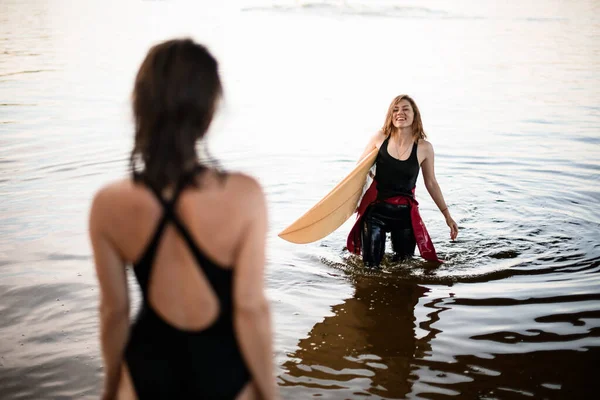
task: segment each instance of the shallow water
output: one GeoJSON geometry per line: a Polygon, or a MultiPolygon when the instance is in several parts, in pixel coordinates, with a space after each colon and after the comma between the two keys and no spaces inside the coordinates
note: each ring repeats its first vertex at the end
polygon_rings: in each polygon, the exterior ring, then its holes
{"type": "Polygon", "coordinates": [[[550,398],[589,398],[598,385],[600,350],[600,105],[600,68],[599,7],[596,1],[459,2],[423,1],[232,2],[222,6],[188,1],[88,2],[84,5],[58,0],[0,1],[0,398],[96,398],[101,386],[101,362],[98,351],[95,278],[86,233],[88,202],[101,184],[125,174],[131,137],[128,98],[136,69],[150,44],[177,35],[190,35],[207,44],[220,60],[227,96],[211,134],[211,149],[227,168],[249,172],[261,180],[269,201],[270,223],[267,284],[275,323],[278,378],[284,398],[550,398]],[[275,235],[328,191],[354,164],[369,136],[380,127],[390,99],[405,91],[417,100],[436,153],[436,174],[461,232],[457,241],[449,242],[447,228],[419,178],[417,193],[423,217],[445,264],[436,268],[418,258],[403,264],[386,263],[382,272],[366,274],[358,260],[343,249],[352,220],[324,240],[310,245],[292,245],[275,235]]]}

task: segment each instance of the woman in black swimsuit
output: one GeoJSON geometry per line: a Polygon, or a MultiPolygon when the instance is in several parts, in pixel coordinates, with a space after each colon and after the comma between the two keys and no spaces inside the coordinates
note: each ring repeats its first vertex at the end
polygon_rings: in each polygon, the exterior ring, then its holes
{"type": "Polygon", "coordinates": [[[450,230],[450,237],[453,241],[458,233],[458,227],[451,214],[435,176],[434,167],[434,152],[431,143],[427,141],[418,107],[412,98],[406,95],[400,95],[392,100],[382,129],[373,136],[367,145],[361,159],[375,148],[379,149],[376,161],[376,171],[374,187],[376,194],[370,197],[366,194],[358,213],[365,211],[348,239],[348,248],[355,253],[362,253],[364,263],[368,267],[379,267],[385,251],[386,234],[390,233],[395,260],[401,260],[412,256],[418,243],[422,257],[432,261],[439,261],[429,237],[418,213],[418,204],[415,199],[414,192],[419,171],[422,167],[425,187],[443,215],[450,230]]]}
{"type": "Polygon", "coordinates": [[[153,47],[142,64],[136,78],[133,94],[133,107],[135,126],[134,146],[131,155],[132,177],[111,183],[97,193],[92,204],[89,227],[100,291],[100,320],[105,379],[103,398],[176,399],[271,399],[277,396],[272,363],[273,358],[270,316],[263,285],[263,273],[265,261],[266,211],[264,194],[256,180],[241,174],[220,172],[202,163],[196,154],[197,142],[205,137],[222,91],[216,60],[204,47],[188,39],[167,41],[153,47]],[[129,327],[129,300],[125,267],[132,264],[142,295],[141,309],[133,325],[129,327]]]}

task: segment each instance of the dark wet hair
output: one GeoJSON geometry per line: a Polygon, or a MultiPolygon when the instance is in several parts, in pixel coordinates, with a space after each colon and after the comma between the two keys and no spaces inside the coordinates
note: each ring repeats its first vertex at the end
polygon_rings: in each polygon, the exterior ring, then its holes
{"type": "Polygon", "coordinates": [[[135,132],[134,143],[130,158],[130,166],[135,178],[140,178],[158,190],[162,190],[169,185],[178,182],[187,174],[198,167],[199,160],[196,148],[197,141],[205,136],[215,113],[218,102],[222,95],[222,86],[218,71],[218,63],[206,48],[190,39],[186,38],[170,40],[153,46],[142,63],[136,77],[132,97],[135,132]],[[137,167],[141,161],[143,166],[141,170],[137,167]]]}

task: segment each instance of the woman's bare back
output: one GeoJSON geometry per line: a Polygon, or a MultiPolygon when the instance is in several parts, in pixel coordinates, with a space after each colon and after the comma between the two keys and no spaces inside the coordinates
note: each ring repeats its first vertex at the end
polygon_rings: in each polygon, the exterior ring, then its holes
{"type": "MultiPolygon", "coordinates": [[[[231,174],[221,179],[211,170],[197,176],[198,187],[189,187],[182,192],[174,208],[176,214],[190,234],[197,247],[216,264],[224,268],[233,268],[237,249],[245,226],[252,210],[242,205],[243,194],[252,188],[253,179],[240,174],[231,174]]],[[[215,321],[219,312],[218,299],[185,241],[173,223],[168,223],[159,240],[148,287],[148,300],[153,309],[168,323],[179,329],[195,331],[205,329],[215,321]]],[[[142,184],[137,184],[130,180],[122,180],[110,186],[113,190],[110,221],[106,221],[107,233],[121,253],[124,260],[129,263],[136,263],[144,254],[164,212],[163,207],[152,191],[142,184]]],[[[167,189],[162,196],[168,200],[173,193],[167,189]]]]}

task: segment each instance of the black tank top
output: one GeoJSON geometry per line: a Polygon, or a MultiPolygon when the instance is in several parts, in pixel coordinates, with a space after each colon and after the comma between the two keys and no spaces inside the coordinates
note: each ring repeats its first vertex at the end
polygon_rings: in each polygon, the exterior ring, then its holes
{"type": "Polygon", "coordinates": [[[408,159],[402,161],[395,158],[390,155],[387,149],[389,137],[381,144],[376,161],[376,176],[378,195],[376,200],[383,200],[401,195],[412,196],[412,191],[415,187],[420,168],[417,156],[417,150],[418,144],[414,142],[411,153],[408,159]]]}

